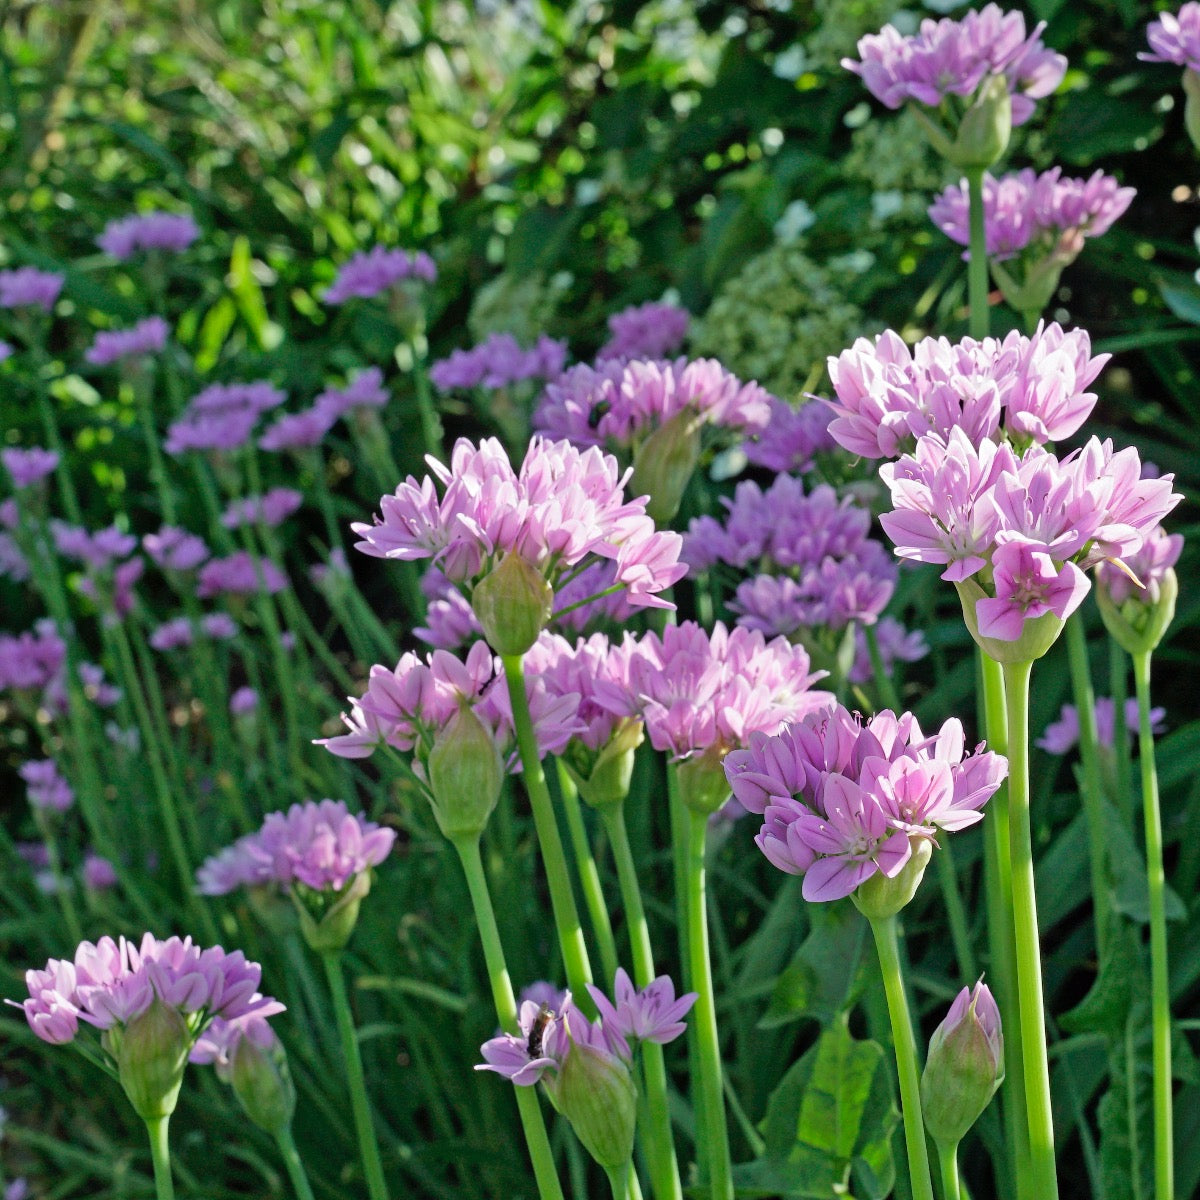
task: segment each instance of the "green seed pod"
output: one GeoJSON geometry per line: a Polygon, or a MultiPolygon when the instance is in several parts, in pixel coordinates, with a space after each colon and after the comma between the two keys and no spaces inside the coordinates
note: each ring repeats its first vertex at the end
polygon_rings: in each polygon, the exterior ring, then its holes
{"type": "Polygon", "coordinates": [[[553,591],[544,577],[517,553],[507,552],[497,566],[475,586],[471,599],[473,609],[490,647],[502,656],[520,656],[530,649],[548,622],[552,611],[553,591]]]}
{"type": "Polygon", "coordinates": [[[156,996],[148,1009],[131,1020],[119,1032],[116,1027],[108,1031],[107,1046],[117,1060],[120,1083],[135,1110],[144,1121],[156,1121],[170,1116],[175,1110],[193,1038],[182,1015],[175,1009],[167,1006],[156,996]]]}
{"type": "Polygon", "coordinates": [[[459,710],[436,740],[425,763],[434,814],[440,829],[448,839],[477,836],[482,833],[501,793],[505,773],[503,760],[491,732],[468,705],[461,705],[459,710]]]}

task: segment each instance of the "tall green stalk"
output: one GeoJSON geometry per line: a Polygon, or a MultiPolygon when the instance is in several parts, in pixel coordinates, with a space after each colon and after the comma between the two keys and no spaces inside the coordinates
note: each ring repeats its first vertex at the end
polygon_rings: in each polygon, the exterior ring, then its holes
{"type": "Polygon", "coordinates": [[[989,287],[985,218],[982,192],[983,168],[972,168],[965,172],[968,185],[969,215],[969,250],[968,273],[969,333],[972,338],[981,339],[988,335],[989,327],[988,295],[989,287]]]}
{"type": "Polygon", "coordinates": [[[687,928],[692,987],[698,994],[692,1024],[696,1038],[700,1089],[703,1099],[702,1123],[698,1123],[699,1136],[705,1139],[708,1176],[707,1192],[714,1200],[734,1200],[732,1167],[724,1100],[723,1077],[709,944],[706,899],[706,853],[708,818],[706,813],[688,810],[687,928]]]}
{"type": "MultiPolygon", "coordinates": [[[[643,1145],[651,1174],[654,1195],[659,1200],[682,1200],[682,1189],[669,1114],[667,1080],[663,1047],[653,1042],[642,1042],[642,1054],[645,1077],[645,1099],[643,1145]]],[[[624,815],[624,805],[620,803],[600,809],[612,846],[629,937],[635,985],[640,989],[649,986],[656,977],[651,940],[624,815]]]]}
{"type": "MultiPolygon", "coordinates": [[[[502,1027],[507,1033],[516,1034],[519,1030],[517,1009],[480,852],[478,837],[464,837],[453,841],[463,867],[481,940],[497,1015],[502,1027]]],[[[541,1200],[563,1200],[563,1191],[557,1174],[540,1104],[534,1088],[517,1086],[514,1090],[541,1200]]]]}
{"type": "Polygon", "coordinates": [[[314,1200],[312,1189],[302,1160],[299,1155],[290,1126],[284,1126],[277,1135],[276,1141],[298,1200],[314,1200]]]}
{"type": "Polygon", "coordinates": [[[575,901],[563,846],[539,754],[526,692],[521,655],[503,655],[502,659],[523,771],[523,782],[530,799],[539,846],[548,881],[552,908],[569,986],[577,1003],[588,1015],[595,1015],[585,986],[594,980],[575,901]]]}
{"type": "MultiPolygon", "coordinates": [[[[1163,862],[1163,842],[1150,701],[1151,654],[1147,651],[1132,656],[1139,715],[1139,750],[1145,830],[1151,945],[1154,1137],[1155,1147],[1155,1200],[1174,1200],[1172,1084],[1169,973],[1165,901],[1165,878],[1163,862]]],[[[1114,728],[1124,735],[1123,725],[1114,718],[1114,728]]]]}
{"type": "Polygon", "coordinates": [[[891,1025],[896,1057],[909,1170],[913,1200],[934,1200],[920,1096],[920,1076],[916,1043],[901,970],[896,917],[874,918],[870,922],[877,948],[891,1025]]]}
{"type": "Polygon", "coordinates": [[[373,1124],[360,1051],[352,1016],[340,952],[323,953],[322,957],[333,1001],[337,1025],[343,1050],[352,1110],[370,1200],[389,1200],[378,1144],[373,1124]]]}
{"type": "MultiPolygon", "coordinates": [[[[1095,936],[1098,949],[1103,957],[1111,909],[1108,875],[1103,795],[1095,713],[1095,699],[1088,659],[1086,637],[1081,612],[1076,611],[1066,622],[1066,636],[1074,700],[1078,716],[1080,753],[1083,777],[1082,801],[1088,828],[1095,936]]],[[[1114,729],[1121,739],[1125,737],[1122,715],[1114,718],[1114,729]]]]}
{"type": "Polygon", "coordinates": [[[962,1193],[960,1183],[957,1155],[958,1149],[958,1142],[951,1145],[938,1147],[943,1193],[943,1200],[961,1200],[962,1193]]]}
{"type": "Polygon", "coordinates": [[[1039,1200],[1057,1200],[1058,1194],[1044,1011],[1044,1005],[1032,849],[1029,801],[1028,706],[1032,661],[1003,666],[1009,734],[1009,823],[1017,981],[1032,1185],[1032,1193],[1039,1200]]]}
{"type": "Polygon", "coordinates": [[[557,760],[557,772],[560,796],[567,823],[580,883],[600,957],[606,987],[615,976],[618,963],[614,934],[595,859],[589,839],[577,789],[562,761],[557,760]]]}
{"type": "Polygon", "coordinates": [[[1125,711],[1127,698],[1128,661],[1124,650],[1115,638],[1109,637],[1110,665],[1110,693],[1112,698],[1114,715],[1115,789],[1118,810],[1126,817],[1131,816],[1131,791],[1132,765],[1129,739],[1126,729],[1125,711]]]}
{"type": "Polygon", "coordinates": [[[168,1134],[169,1116],[146,1121],[150,1143],[156,1193],[156,1200],[174,1200],[174,1190],[171,1170],[168,1134]]]}

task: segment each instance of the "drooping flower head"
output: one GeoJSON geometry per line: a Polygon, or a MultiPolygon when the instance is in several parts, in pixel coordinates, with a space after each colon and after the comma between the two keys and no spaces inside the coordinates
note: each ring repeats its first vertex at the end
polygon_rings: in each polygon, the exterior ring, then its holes
{"type": "Polygon", "coordinates": [[[190,214],[155,211],[136,214],[109,222],[97,240],[99,247],[114,258],[124,261],[129,259],[139,252],[159,250],[171,253],[179,253],[185,250],[199,237],[200,231],[190,214]]]}
{"type": "Polygon", "coordinates": [[[437,277],[436,267],[429,255],[423,252],[410,253],[400,249],[389,250],[382,246],[375,246],[370,251],[360,252],[343,264],[324,296],[325,303],[338,306],[353,298],[372,298],[409,279],[421,280],[432,283],[437,277]]]}
{"type": "Polygon", "coordinates": [[[127,359],[147,356],[161,351],[166,343],[168,332],[167,323],[161,317],[151,316],[139,322],[130,329],[98,332],[91,346],[85,354],[86,361],[97,366],[107,365],[127,359]]]}
{"type": "Polygon", "coordinates": [[[911,349],[890,329],[872,342],[864,338],[827,364],[837,400],[829,402],[836,416],[828,428],[832,437],[849,452],[868,458],[893,458],[913,450],[917,439],[932,432],[945,441],[956,428],[976,444],[1003,435],[1021,444],[1059,440],[1076,432],[1091,413],[1097,396],[1088,389],[1110,356],[1092,355],[1090,339],[1084,330],[1063,331],[1057,323],[1039,326],[1032,338],[1013,332],[1003,340],[965,338],[954,344],[943,338],[925,338],[911,349]]]}
{"type": "Polygon", "coordinates": [[[372,556],[410,561],[428,559],[468,595],[489,639],[513,639],[512,625],[523,624],[528,630],[518,651],[499,644],[500,652],[524,652],[552,614],[553,590],[563,577],[594,560],[615,563],[614,587],[621,588],[630,604],[640,607],[671,607],[659,594],[683,576],[686,568],[678,563],[679,535],[657,531],[645,511],[645,497],[627,502],[622,491],[629,474],[621,475],[615,459],[593,448],[583,452],[567,443],[534,438],[519,471],[514,471],[499,441],[489,438],[477,446],[463,439],[456,442],[449,466],[428,459],[443,492],[432,477],[410,478],[381,500],[381,515],[373,525],[357,524],[351,527],[363,539],[355,546],[372,556]]]}
{"type": "Polygon", "coordinates": [[[765,818],[755,842],[772,863],[785,872],[804,875],[804,897],[821,902],[848,896],[877,874],[889,879],[898,876],[913,856],[916,841],[934,841],[940,832],[962,829],[982,819],[981,809],[1008,773],[1005,759],[980,748],[965,758],[962,724],[952,719],[933,737],[925,737],[914,716],[883,711],[866,722],[839,705],[805,717],[774,736],[755,734],[747,748],[733,752],[725,759],[725,771],[734,796],[745,808],[765,818]]]}
{"type": "Polygon", "coordinates": [[[609,339],[597,354],[597,362],[609,358],[658,360],[677,353],[687,334],[690,318],[687,310],[671,303],[661,302],[650,302],[639,305],[631,306],[609,316],[607,323],[610,335],[609,339]]]}
{"type": "Polygon", "coordinates": [[[11,270],[0,271],[0,308],[10,309],[37,308],[47,313],[51,311],[65,283],[65,276],[58,273],[43,271],[33,267],[24,267],[11,270]]]}

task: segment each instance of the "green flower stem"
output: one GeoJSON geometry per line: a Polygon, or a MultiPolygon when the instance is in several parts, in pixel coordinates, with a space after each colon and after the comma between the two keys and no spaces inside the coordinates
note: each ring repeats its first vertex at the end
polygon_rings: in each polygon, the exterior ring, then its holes
{"type": "Polygon", "coordinates": [[[946,909],[956,958],[960,974],[964,978],[973,980],[979,977],[970,931],[950,843],[947,838],[934,856],[938,882],[946,909]]]}
{"type": "Polygon", "coordinates": [[[696,1033],[700,1089],[703,1096],[703,1125],[698,1125],[698,1133],[706,1143],[708,1174],[708,1194],[715,1200],[734,1200],[731,1159],[724,1102],[722,1069],[709,945],[706,903],[706,873],[707,815],[701,812],[688,811],[689,826],[687,896],[688,947],[691,964],[691,986],[698,994],[692,1023],[696,1033]]]}
{"type": "Polygon", "coordinates": [[[573,892],[561,837],[539,754],[527,698],[522,660],[520,655],[503,655],[502,659],[523,771],[523,781],[530,799],[537,836],[549,887],[553,912],[569,987],[577,1004],[590,1016],[595,1014],[585,986],[593,979],[587,950],[573,892]]]}
{"type": "Polygon", "coordinates": [[[1125,652],[1118,642],[1110,636],[1109,640],[1110,662],[1110,693],[1113,701],[1114,721],[1114,745],[1116,765],[1116,781],[1115,790],[1118,809],[1126,818],[1131,816],[1131,792],[1132,764],[1129,739],[1126,732],[1125,709],[1128,696],[1127,680],[1129,667],[1125,652]]]}
{"type": "Polygon", "coordinates": [[[988,297],[989,287],[985,221],[982,188],[984,168],[965,170],[968,186],[969,214],[969,250],[968,273],[969,333],[972,338],[981,339],[988,335],[989,325],[988,297]]]}
{"type": "Polygon", "coordinates": [[[176,509],[174,492],[170,485],[170,478],[167,472],[155,423],[152,399],[152,366],[148,363],[138,363],[131,374],[130,382],[133,390],[139,423],[149,458],[149,471],[157,492],[163,520],[166,525],[176,525],[176,509]]]}
{"type": "Polygon", "coordinates": [[[174,1190],[171,1170],[168,1134],[169,1117],[163,1117],[156,1120],[147,1120],[146,1124],[149,1136],[157,1200],[174,1200],[174,1190]]]}
{"type": "MultiPolygon", "coordinates": [[[[682,1200],[682,1189],[669,1114],[667,1080],[663,1047],[653,1042],[643,1042],[641,1049],[645,1075],[645,1121],[643,1125],[643,1146],[650,1169],[654,1195],[659,1200],[682,1200]]],[[[615,858],[623,907],[629,935],[635,985],[640,989],[650,986],[656,976],[650,934],[624,816],[624,804],[615,804],[601,810],[615,858]]]]}
{"type": "Polygon", "coordinates": [[[896,1057],[909,1170],[913,1200],[934,1200],[920,1096],[920,1078],[916,1044],[901,969],[896,917],[891,917],[870,921],[877,949],[888,1008],[896,1057]]]}
{"type": "MultiPolygon", "coordinates": [[[[1106,846],[1104,804],[1095,713],[1095,699],[1088,659],[1086,637],[1081,612],[1077,611],[1066,621],[1066,636],[1074,701],[1079,719],[1079,742],[1083,779],[1082,800],[1088,828],[1095,936],[1099,953],[1103,956],[1111,909],[1106,846]]],[[[1114,727],[1124,739],[1123,713],[1121,719],[1114,719],[1114,727]]]]}
{"type": "Polygon", "coordinates": [[[941,1172],[943,1196],[943,1200],[961,1200],[962,1192],[960,1184],[957,1156],[959,1143],[956,1142],[948,1145],[938,1145],[938,1150],[941,1172]]]}
{"type": "Polygon", "coordinates": [[[298,1152],[290,1126],[286,1126],[275,1136],[278,1147],[294,1189],[299,1200],[315,1200],[305,1168],[298,1152]]]}
{"type": "Polygon", "coordinates": [[[322,955],[330,990],[343,1051],[353,1116],[370,1200],[388,1200],[388,1193],[365,1085],[364,1073],[340,953],[334,952],[322,955]]]}
{"type": "Polygon", "coordinates": [[[81,510],[69,468],[70,461],[60,432],[47,377],[47,372],[51,361],[42,336],[37,335],[29,337],[28,346],[34,370],[34,389],[38,411],[48,448],[59,456],[55,472],[56,481],[65,510],[71,522],[77,525],[83,524],[81,510]]]}
{"type": "MultiPolygon", "coordinates": [[[[463,838],[453,841],[465,873],[483,949],[497,1015],[503,1030],[515,1035],[519,1029],[516,1003],[480,853],[479,838],[463,838]]],[[[535,1174],[539,1195],[544,1200],[563,1200],[563,1192],[556,1170],[543,1116],[535,1088],[514,1087],[519,1112],[535,1174]]]]}
{"type": "Polygon", "coordinates": [[[439,419],[433,399],[422,355],[415,338],[410,344],[412,378],[426,453],[440,460],[444,455],[441,423],[439,419]]]}
{"type": "MultiPolygon", "coordinates": [[[[1002,1099],[1002,1108],[1017,1200],[1036,1200],[1031,1190],[1028,1124],[1026,1118],[1025,1092],[1013,922],[1008,782],[1004,782],[991,799],[985,826],[985,874],[991,963],[996,995],[1005,1032],[1005,1086],[1002,1099]]],[[[978,659],[983,682],[984,722],[988,748],[997,753],[1008,754],[1008,729],[1004,680],[1001,665],[979,651],[978,659]]]]}
{"type": "Polygon", "coordinates": [[[630,1164],[626,1163],[624,1167],[620,1169],[605,1168],[612,1192],[613,1200],[627,1200],[630,1194],[629,1181],[631,1175],[630,1164]]]}
{"type": "Polygon", "coordinates": [[[46,849],[51,873],[55,883],[55,892],[71,941],[77,945],[83,940],[83,933],[75,903],[73,887],[64,873],[57,835],[52,823],[51,815],[43,809],[34,808],[33,813],[37,827],[46,849]]]}
{"type": "Polygon", "coordinates": [[[864,622],[861,626],[868,651],[878,695],[883,707],[890,709],[898,715],[901,713],[901,702],[896,690],[893,679],[887,671],[880,651],[875,626],[864,622]]]}
{"type": "Polygon", "coordinates": [[[589,840],[582,808],[575,785],[562,761],[558,760],[556,765],[561,802],[566,818],[581,887],[596,940],[606,985],[613,981],[618,965],[616,944],[595,858],[589,840]]]}
{"type": "MultiPolygon", "coordinates": [[[[1144,814],[1150,920],[1152,987],[1152,1025],[1154,1080],[1155,1200],[1174,1200],[1172,1082],[1169,978],[1161,815],[1150,707],[1151,656],[1149,651],[1132,655],[1139,716],[1139,756],[1144,814]]],[[[1114,729],[1123,733],[1121,724],[1114,718],[1114,729]]]]}
{"type": "Polygon", "coordinates": [[[1009,733],[1009,821],[1012,890],[1018,991],[1032,1190],[1038,1200],[1057,1200],[1058,1194],[1047,1051],[1029,805],[1028,706],[1032,661],[1003,665],[1009,733]]]}

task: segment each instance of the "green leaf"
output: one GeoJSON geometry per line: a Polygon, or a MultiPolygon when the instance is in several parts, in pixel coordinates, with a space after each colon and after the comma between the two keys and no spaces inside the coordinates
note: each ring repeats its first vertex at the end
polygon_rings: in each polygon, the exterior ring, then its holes
{"type": "Polygon", "coordinates": [[[1164,302],[1174,315],[1194,325],[1200,325],[1200,286],[1193,282],[1170,283],[1161,278],[1156,281],[1164,302]]]}
{"type": "Polygon", "coordinates": [[[1117,1037],[1124,1028],[1132,1004],[1134,981],[1141,976],[1142,958],[1137,938],[1130,923],[1115,915],[1110,919],[1105,953],[1101,961],[1098,975],[1091,989],[1079,1004],[1059,1018],[1059,1024],[1069,1032],[1099,1031],[1117,1037]]]}
{"type": "Polygon", "coordinates": [[[282,342],[284,335],[282,328],[269,319],[261,286],[255,277],[249,239],[244,235],[239,235],[234,241],[229,270],[229,286],[242,316],[261,349],[267,351],[273,350],[282,342]]]}
{"type": "Polygon", "coordinates": [[[739,1196],[777,1195],[788,1200],[804,1200],[846,1193],[853,1177],[857,1194],[865,1200],[884,1200],[895,1182],[890,1137],[899,1119],[892,1088],[890,1065],[882,1047],[872,1041],[859,1041],[851,1036],[845,1018],[821,1035],[816,1044],[789,1070],[770,1100],[764,1127],[766,1154],[758,1161],[736,1169],[739,1196]]]}
{"type": "Polygon", "coordinates": [[[761,1028],[771,1028],[810,1016],[826,1025],[854,1000],[861,988],[860,973],[867,923],[853,905],[812,906],[812,930],[778,979],[767,1010],[759,1024],[761,1028]]]}

